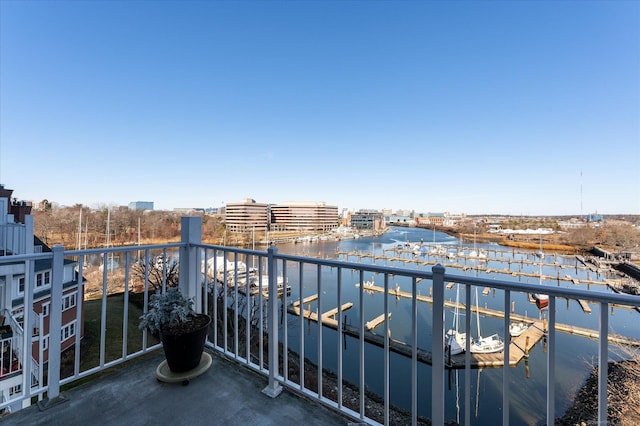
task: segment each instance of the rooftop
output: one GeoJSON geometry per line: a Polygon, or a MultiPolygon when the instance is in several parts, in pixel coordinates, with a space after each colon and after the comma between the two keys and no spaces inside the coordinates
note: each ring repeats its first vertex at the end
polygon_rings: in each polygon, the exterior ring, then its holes
{"type": "Polygon", "coordinates": [[[278,397],[272,398],[261,392],[267,386],[267,378],[220,355],[215,351],[208,350],[213,359],[211,367],[202,375],[193,379],[185,387],[180,383],[164,383],[156,380],[155,369],[165,358],[160,350],[110,369],[100,378],[95,376],[81,385],[60,393],[65,401],[42,410],[37,404],[9,415],[12,425],[93,424],[98,418],[101,425],[121,425],[178,424],[193,425],[226,424],[261,425],[345,425],[350,423],[349,419],[317,403],[284,389],[278,397]]]}

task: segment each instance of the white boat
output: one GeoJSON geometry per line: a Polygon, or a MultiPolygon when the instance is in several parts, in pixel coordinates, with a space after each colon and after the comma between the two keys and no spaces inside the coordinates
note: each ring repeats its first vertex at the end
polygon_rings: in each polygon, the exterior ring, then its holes
{"type": "Polygon", "coordinates": [[[538,257],[542,259],[543,259],[545,255],[544,254],[542,247],[542,234],[540,234],[540,249],[534,254],[538,257]]]}
{"type": "Polygon", "coordinates": [[[456,287],[456,305],[454,311],[453,323],[452,328],[446,332],[446,340],[445,353],[452,355],[456,355],[461,353],[465,351],[467,335],[458,331],[459,321],[459,284],[456,287]]]}
{"type": "Polygon", "coordinates": [[[532,296],[538,308],[543,308],[547,306],[548,306],[549,295],[540,293],[533,293],[532,296]]]}
{"type": "Polygon", "coordinates": [[[510,326],[509,327],[509,332],[510,336],[514,337],[518,337],[530,326],[526,323],[521,321],[517,322],[511,322],[510,326]]]}
{"type": "Polygon", "coordinates": [[[474,239],[473,250],[470,251],[468,256],[472,258],[476,258],[478,255],[478,253],[476,249],[476,230],[474,225],[474,239]]]}
{"type": "Polygon", "coordinates": [[[445,353],[449,353],[452,355],[456,355],[464,352],[466,347],[466,333],[461,333],[455,330],[451,329],[446,332],[446,342],[445,353]]]}
{"type": "Polygon", "coordinates": [[[504,349],[504,342],[498,334],[494,334],[487,337],[482,337],[480,329],[480,318],[478,302],[478,292],[476,286],[476,304],[477,324],[478,338],[472,341],[470,347],[470,353],[493,353],[502,352],[504,349]]]}
{"type": "Polygon", "coordinates": [[[478,255],[478,257],[481,262],[485,262],[487,261],[488,255],[486,251],[482,249],[480,249],[478,255]]]}
{"type": "MultiPolygon", "coordinates": [[[[251,287],[258,287],[267,290],[269,283],[269,278],[268,274],[264,274],[260,277],[254,274],[250,279],[250,283],[251,287]]],[[[276,280],[278,289],[282,289],[284,285],[284,279],[282,276],[278,276],[276,280]]]]}
{"type": "MultiPolygon", "coordinates": [[[[224,256],[218,256],[207,259],[206,268],[203,259],[200,270],[204,273],[205,269],[210,279],[216,278],[221,281],[224,279],[225,268],[226,270],[227,276],[233,275],[236,270],[236,262],[226,260],[224,256]]],[[[247,269],[246,264],[241,261],[237,261],[237,269],[238,273],[246,273],[247,269]]]]}
{"type": "Polygon", "coordinates": [[[471,353],[493,353],[502,352],[504,349],[504,342],[501,337],[497,333],[487,337],[481,337],[473,342],[471,344],[471,353]]]}

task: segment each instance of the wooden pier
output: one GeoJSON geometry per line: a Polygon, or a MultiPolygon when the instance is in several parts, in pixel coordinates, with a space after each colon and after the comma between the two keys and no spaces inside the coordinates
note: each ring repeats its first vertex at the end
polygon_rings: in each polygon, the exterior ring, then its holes
{"type": "MultiPolygon", "coordinates": [[[[365,327],[370,331],[374,329],[386,321],[385,316],[386,315],[382,314],[370,321],[366,322],[365,327]]],[[[391,313],[388,313],[387,318],[388,319],[392,318],[391,317],[391,313]]]]}
{"type": "MultiPolygon", "coordinates": [[[[508,362],[509,367],[517,365],[524,357],[528,356],[528,351],[544,336],[543,325],[541,321],[535,321],[521,336],[513,339],[510,344],[510,356],[508,362]]],[[[499,367],[504,365],[504,352],[490,354],[471,354],[471,366],[474,368],[499,367]]],[[[364,340],[369,343],[384,348],[384,335],[376,334],[370,331],[385,320],[384,314],[366,323],[364,334],[364,340]]],[[[407,357],[412,357],[412,347],[406,343],[389,337],[389,347],[391,351],[407,357]]],[[[298,316],[303,315],[306,319],[318,323],[319,313],[310,309],[301,310],[298,303],[289,305],[288,312],[298,316]]],[[[322,325],[337,330],[339,325],[335,317],[337,313],[337,307],[320,315],[322,325]]],[[[448,367],[453,368],[465,368],[464,353],[446,360],[448,367]]],[[[432,352],[417,348],[417,361],[431,366],[432,360],[432,352]]],[[[359,328],[348,324],[343,324],[343,333],[357,339],[361,338],[359,328]]],[[[353,304],[347,303],[342,306],[343,311],[349,309],[353,304]]]]}
{"type": "MultiPolygon", "coordinates": [[[[523,358],[528,357],[529,350],[539,342],[545,334],[544,325],[542,321],[535,321],[519,336],[515,337],[511,337],[509,345],[509,358],[507,362],[510,367],[516,366],[523,358]]],[[[498,353],[484,354],[470,353],[471,366],[475,368],[500,367],[504,365],[505,361],[503,352],[498,353]]],[[[450,368],[465,368],[465,352],[451,357],[445,361],[450,368]]]]}
{"type": "MultiPolygon", "coordinates": [[[[412,357],[412,347],[404,342],[389,337],[389,347],[390,351],[408,357],[412,357]]],[[[311,321],[318,322],[318,313],[308,309],[301,310],[299,306],[292,304],[287,309],[288,313],[293,314],[298,316],[302,315],[307,319],[311,321]]],[[[384,336],[375,333],[365,328],[364,333],[364,340],[373,345],[384,348],[384,336]]],[[[344,323],[343,326],[343,333],[359,340],[360,336],[359,327],[344,323]]],[[[431,365],[432,359],[432,353],[419,348],[417,350],[417,358],[419,362],[431,365]]],[[[328,313],[321,315],[322,320],[322,325],[337,330],[338,328],[338,322],[333,316],[327,315],[328,313]]]]}
{"type": "Polygon", "coordinates": [[[592,312],[591,308],[585,300],[577,299],[579,300],[577,300],[580,305],[585,313],[590,313],[592,312]]]}

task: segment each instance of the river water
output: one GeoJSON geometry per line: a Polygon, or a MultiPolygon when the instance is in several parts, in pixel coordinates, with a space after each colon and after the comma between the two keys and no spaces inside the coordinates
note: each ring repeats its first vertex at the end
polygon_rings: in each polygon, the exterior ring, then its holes
{"type": "MultiPolygon", "coordinates": [[[[539,259],[534,252],[517,251],[495,244],[477,244],[427,229],[391,227],[390,231],[380,236],[338,241],[320,241],[313,243],[281,244],[277,246],[280,253],[371,263],[371,258],[346,257],[342,252],[357,252],[411,258],[417,257],[412,253],[392,250],[422,242],[431,246],[439,246],[452,253],[465,248],[467,253],[472,250],[486,250],[489,257],[485,267],[494,271],[507,269],[534,274],[540,273],[539,259]],[[518,263],[522,259],[530,263],[518,263]]],[[[523,361],[510,370],[510,424],[519,425],[544,424],[546,414],[546,380],[547,358],[545,341],[540,341],[531,351],[527,363],[523,361]]],[[[597,361],[598,341],[565,333],[556,332],[555,410],[558,417],[570,406],[576,393],[597,361]]],[[[500,423],[502,418],[502,368],[487,368],[471,372],[471,424],[482,425],[500,423]]],[[[597,274],[582,267],[575,257],[546,253],[541,273],[546,277],[542,284],[609,292],[605,284],[574,284],[570,281],[556,279],[568,275],[579,280],[602,281],[615,275],[597,274]]],[[[342,342],[337,342],[337,333],[325,327],[322,342],[322,361],[325,368],[336,371],[338,344],[343,346],[343,379],[355,384],[359,383],[359,340],[348,337],[342,342]]],[[[407,410],[411,409],[411,360],[391,352],[390,393],[391,403],[407,410]]],[[[458,266],[472,266],[475,261],[427,253],[419,256],[427,260],[437,260],[447,268],[447,272],[460,275],[473,274],[482,277],[538,284],[539,277],[520,277],[505,273],[478,271],[458,266]]],[[[576,300],[557,299],[556,322],[598,330],[599,307],[591,303],[593,313],[585,313],[576,300]]],[[[392,338],[411,343],[411,300],[394,298],[388,303],[392,318],[389,323],[392,338]]],[[[464,411],[464,372],[452,372],[447,375],[446,421],[460,421],[464,411]]],[[[367,344],[365,348],[365,381],[368,390],[381,395],[383,391],[383,350],[367,344]]],[[[640,327],[634,326],[640,319],[640,314],[635,310],[616,308],[609,311],[610,332],[640,339],[640,327]]],[[[344,312],[346,323],[359,325],[359,291],[355,285],[360,279],[359,274],[342,270],[341,302],[354,301],[354,308],[344,312]]],[[[430,418],[431,367],[419,363],[417,376],[419,415],[430,418]]],[[[337,271],[326,268],[321,273],[322,312],[337,306],[337,271]]],[[[431,345],[431,304],[418,302],[418,347],[429,349],[431,345]]],[[[515,304],[515,313],[537,318],[543,315],[524,293],[511,292],[511,297],[515,304]]],[[[317,363],[317,325],[304,323],[305,356],[317,363]]],[[[364,302],[365,319],[369,320],[384,312],[383,294],[366,294],[364,302]]],[[[288,315],[286,329],[289,349],[299,353],[300,317],[288,315]]],[[[305,266],[302,288],[303,298],[318,293],[318,273],[313,266],[305,266]]],[[[502,319],[481,316],[480,321],[483,336],[498,333],[504,338],[505,332],[502,319]]],[[[493,290],[486,295],[479,294],[478,305],[503,311],[504,293],[493,290]]],[[[300,289],[298,265],[287,263],[287,277],[292,288],[291,299],[298,300],[300,289]]],[[[375,264],[405,268],[432,268],[419,264],[377,259],[375,264]]],[[[389,288],[399,287],[402,291],[411,291],[411,280],[393,277],[389,288]]],[[[430,294],[431,281],[423,280],[418,285],[419,294],[430,294]]],[[[626,356],[617,346],[610,345],[610,360],[626,356]]],[[[445,299],[456,300],[456,286],[445,291],[445,299]]],[[[383,286],[382,276],[364,276],[365,281],[375,280],[376,285],[383,286]]],[[[453,312],[446,312],[446,325],[451,328],[453,312]]],[[[476,318],[474,314],[471,331],[475,336],[476,318]]],[[[461,287],[461,303],[467,303],[461,287]]],[[[383,325],[374,331],[383,334],[383,325]]],[[[474,291],[470,303],[476,303],[474,291]]]]}

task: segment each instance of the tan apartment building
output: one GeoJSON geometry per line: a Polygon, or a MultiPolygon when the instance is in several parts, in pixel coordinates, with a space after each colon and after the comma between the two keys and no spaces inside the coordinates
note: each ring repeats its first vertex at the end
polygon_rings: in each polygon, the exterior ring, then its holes
{"type": "Polygon", "coordinates": [[[303,232],[327,232],[338,227],[339,221],[337,206],[329,206],[324,202],[290,202],[283,204],[273,205],[270,207],[271,215],[271,221],[270,230],[278,232],[286,231],[303,232]]]}
{"type": "Polygon", "coordinates": [[[225,222],[227,231],[234,233],[243,233],[252,232],[263,233],[268,230],[269,222],[269,205],[266,203],[257,203],[254,199],[247,198],[240,202],[226,204],[225,211],[225,222]]]}

